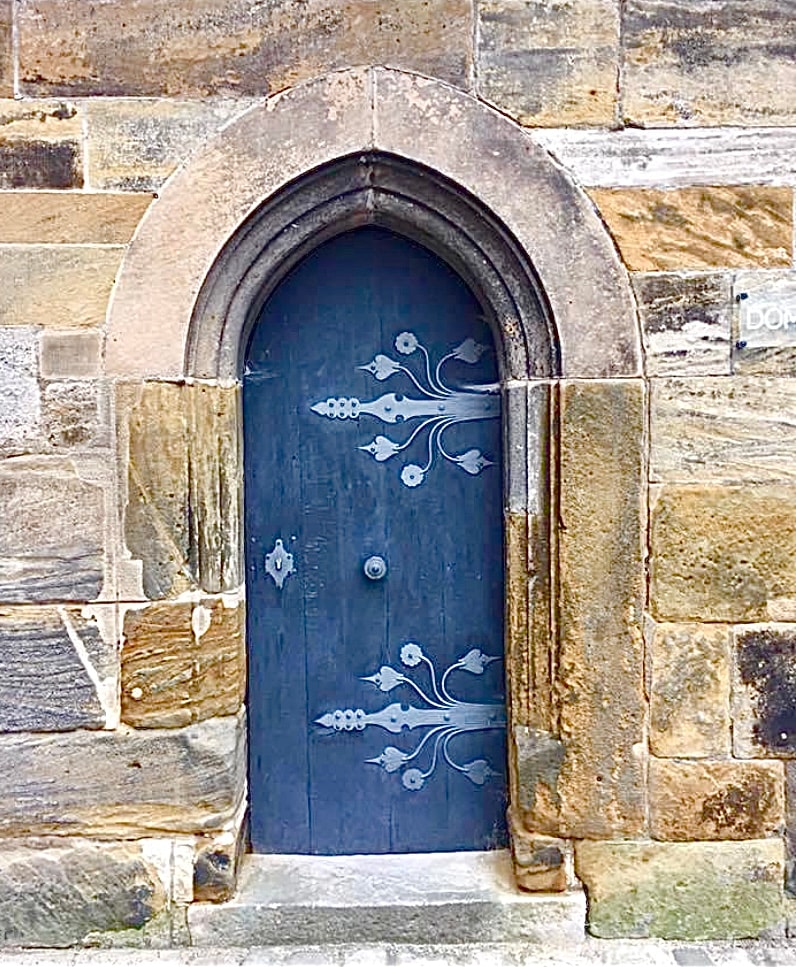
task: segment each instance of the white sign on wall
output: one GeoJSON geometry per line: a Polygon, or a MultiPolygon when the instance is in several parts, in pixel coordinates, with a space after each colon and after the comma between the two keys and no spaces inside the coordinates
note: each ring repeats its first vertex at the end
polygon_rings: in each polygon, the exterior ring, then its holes
{"type": "Polygon", "coordinates": [[[738,316],[738,348],[760,348],[796,345],[796,275],[769,278],[762,274],[745,274],[737,278],[734,290],[738,316]]]}

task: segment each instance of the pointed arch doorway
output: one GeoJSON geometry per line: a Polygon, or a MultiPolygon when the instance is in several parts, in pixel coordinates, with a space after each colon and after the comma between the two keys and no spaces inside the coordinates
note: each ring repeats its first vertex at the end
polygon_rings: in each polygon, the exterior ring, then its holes
{"type": "Polygon", "coordinates": [[[506,791],[500,387],[494,342],[481,307],[466,284],[436,254],[389,229],[372,226],[337,235],[307,255],[270,295],[248,342],[243,373],[249,680],[251,840],[257,851],[326,854],[435,851],[495,848],[506,844],[506,791]]]}

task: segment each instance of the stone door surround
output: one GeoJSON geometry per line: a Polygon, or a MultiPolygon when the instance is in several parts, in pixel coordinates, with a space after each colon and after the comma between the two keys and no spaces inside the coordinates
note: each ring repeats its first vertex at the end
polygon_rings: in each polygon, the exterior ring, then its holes
{"type": "MultiPolygon", "coordinates": [[[[107,380],[119,384],[180,384],[185,391],[222,389],[238,400],[240,353],[253,318],[275,284],[314,244],[353,225],[374,222],[408,234],[448,259],[487,305],[498,346],[506,409],[504,492],[507,574],[507,665],[510,717],[511,818],[518,880],[530,889],[563,889],[563,870],[547,837],[612,839],[636,835],[643,829],[643,771],[636,750],[643,737],[641,614],[644,580],[642,542],[643,394],[640,339],[629,282],[609,235],[588,198],[520,127],[469,95],[436,80],[384,68],[342,70],[308,82],[248,108],[169,180],[145,216],[123,263],[109,308],[104,362],[107,380]],[[607,552],[618,564],[608,582],[601,563],[607,552]]],[[[232,446],[237,466],[223,468],[233,492],[240,477],[239,448],[232,446]]],[[[124,494],[120,497],[120,543],[124,550],[124,494]]],[[[245,788],[245,768],[238,765],[241,794],[245,788]]],[[[122,476],[127,458],[120,432],[122,476]]]]}

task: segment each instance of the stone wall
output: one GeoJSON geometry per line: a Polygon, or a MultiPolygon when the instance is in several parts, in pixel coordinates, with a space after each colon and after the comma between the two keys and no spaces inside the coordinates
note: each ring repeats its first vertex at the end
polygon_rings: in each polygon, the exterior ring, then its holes
{"type": "MultiPolygon", "coordinates": [[[[439,79],[507,116],[527,143],[544,148],[604,221],[633,284],[645,353],[644,378],[568,379],[557,385],[552,409],[557,452],[554,622],[543,626],[550,672],[528,674],[527,710],[514,721],[514,842],[519,881],[528,889],[561,889],[569,854],[589,896],[589,927],[597,936],[750,937],[784,930],[796,856],[796,626],[795,351],[785,340],[770,348],[748,347],[739,334],[739,302],[758,286],[793,286],[796,133],[794,0],[235,0],[0,1],[0,726],[0,866],[7,882],[0,943],[187,943],[183,912],[191,899],[220,899],[231,890],[245,804],[245,692],[237,388],[223,381],[142,377],[131,359],[129,378],[105,367],[106,313],[123,257],[165,183],[249,108],[328,71],[377,63],[439,79]]],[[[563,271],[582,270],[560,237],[563,271]]],[[[203,232],[203,198],[184,217],[203,232]]],[[[152,337],[139,351],[153,359],[159,350],[152,337]]],[[[583,317],[584,333],[607,322],[583,317]]]]}

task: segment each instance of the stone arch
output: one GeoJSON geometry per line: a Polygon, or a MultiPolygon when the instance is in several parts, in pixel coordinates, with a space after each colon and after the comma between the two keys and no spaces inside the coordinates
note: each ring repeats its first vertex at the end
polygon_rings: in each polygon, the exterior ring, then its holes
{"type": "MultiPolygon", "coordinates": [[[[224,129],[210,147],[172,177],[146,215],[123,263],[109,310],[105,361],[108,375],[135,378],[213,377],[221,373],[189,369],[199,358],[188,350],[197,298],[217,258],[245,221],[270,197],[303,174],[342,157],[373,151],[395,155],[431,169],[477,198],[511,232],[533,266],[555,321],[560,343],[560,374],[567,377],[638,376],[641,368],[640,339],[628,279],[608,233],[590,203],[542,148],[532,143],[522,129],[470,95],[437,81],[384,68],[345,70],[308,82],[249,109],[224,129]]],[[[206,342],[220,342],[219,321],[206,313],[202,320],[206,342]]]]}

